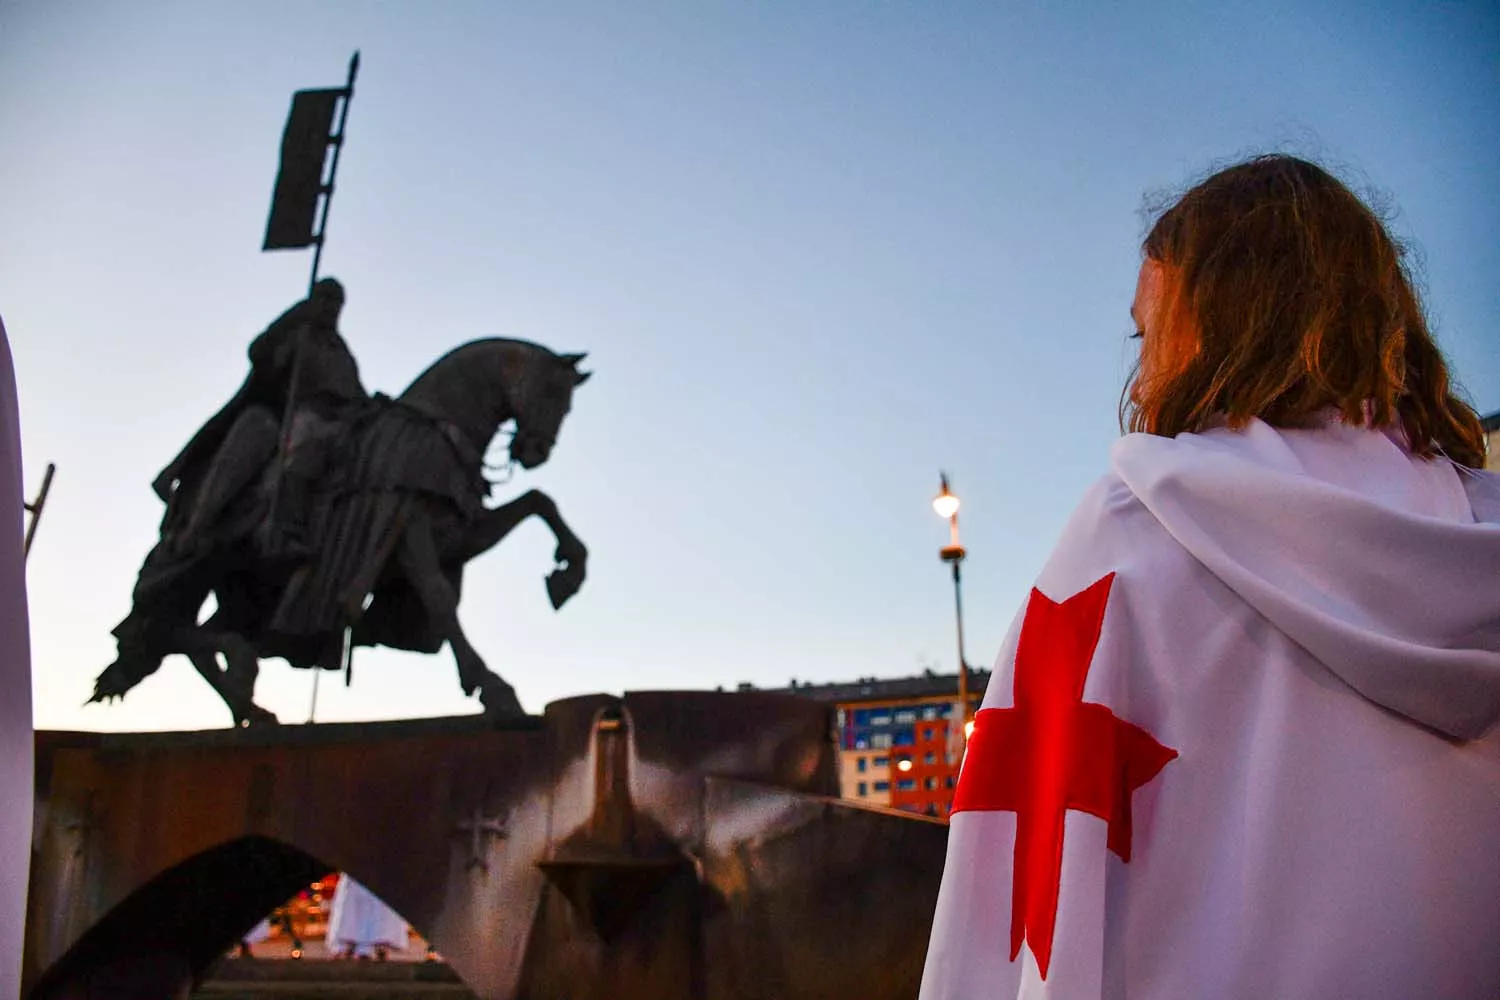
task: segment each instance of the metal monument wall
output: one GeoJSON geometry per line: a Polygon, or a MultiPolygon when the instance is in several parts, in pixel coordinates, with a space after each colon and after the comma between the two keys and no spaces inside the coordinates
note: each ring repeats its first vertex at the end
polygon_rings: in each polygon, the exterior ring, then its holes
{"type": "Polygon", "coordinates": [[[485,998],[681,998],[689,1000],[855,996],[877,1000],[915,996],[943,859],[947,828],[941,822],[838,800],[828,707],[791,697],[756,693],[673,692],[584,697],[553,703],[542,716],[498,728],[480,718],[171,734],[39,733],[36,846],[25,969],[28,995],[36,1000],[110,996],[182,996],[247,929],[289,894],[329,870],[348,871],[390,903],[438,946],[465,983],[485,998]]]}

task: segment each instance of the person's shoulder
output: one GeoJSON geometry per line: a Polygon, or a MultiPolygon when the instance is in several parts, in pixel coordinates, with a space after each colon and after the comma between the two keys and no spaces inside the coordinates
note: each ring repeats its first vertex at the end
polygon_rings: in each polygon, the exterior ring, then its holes
{"type": "Polygon", "coordinates": [[[1192,559],[1179,543],[1170,535],[1116,471],[1102,474],[1079,499],[1037,581],[1037,589],[1054,597],[1069,595],[1110,574],[1159,582],[1175,579],[1191,569],[1192,559]]]}
{"type": "Polygon", "coordinates": [[[1106,547],[1112,550],[1128,535],[1140,529],[1144,519],[1154,521],[1142,502],[1117,472],[1111,470],[1098,477],[1081,496],[1065,524],[1059,544],[1106,547]]]}
{"type": "Polygon", "coordinates": [[[1478,470],[1455,466],[1458,470],[1461,483],[1467,495],[1475,521],[1484,524],[1500,524],[1500,472],[1485,470],[1478,470]]]}

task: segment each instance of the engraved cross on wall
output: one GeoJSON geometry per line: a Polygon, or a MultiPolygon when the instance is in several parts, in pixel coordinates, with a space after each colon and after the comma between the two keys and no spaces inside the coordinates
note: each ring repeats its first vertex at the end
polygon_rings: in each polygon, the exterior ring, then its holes
{"type": "Polygon", "coordinates": [[[456,827],[459,832],[468,833],[470,837],[469,856],[465,865],[465,872],[477,866],[488,875],[489,870],[487,837],[505,837],[506,827],[502,819],[486,816],[481,805],[476,805],[470,818],[457,823],[456,827]]]}

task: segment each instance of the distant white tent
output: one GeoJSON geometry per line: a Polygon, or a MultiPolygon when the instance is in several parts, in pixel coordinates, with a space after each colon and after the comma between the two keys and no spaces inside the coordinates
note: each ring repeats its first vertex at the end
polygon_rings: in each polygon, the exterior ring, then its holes
{"type": "Polygon", "coordinates": [[[341,874],[335,890],[325,939],[330,953],[351,952],[360,957],[372,955],[378,948],[401,949],[408,945],[409,929],[405,920],[365,887],[346,874],[341,874]]]}
{"type": "Polygon", "coordinates": [[[243,936],[242,943],[246,945],[254,945],[268,939],[271,934],[271,919],[268,915],[260,921],[243,936]]]}
{"type": "Polygon", "coordinates": [[[4,327],[0,321],[0,802],[5,804],[0,810],[0,997],[18,997],[33,818],[33,730],[28,627],[23,548],[24,507],[17,397],[13,362],[4,327]]]}

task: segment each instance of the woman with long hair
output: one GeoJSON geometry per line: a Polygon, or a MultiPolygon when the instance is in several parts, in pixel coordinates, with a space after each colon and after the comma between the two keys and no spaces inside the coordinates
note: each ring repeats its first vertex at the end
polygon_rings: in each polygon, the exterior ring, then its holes
{"type": "Polygon", "coordinates": [[[1121,402],[1127,434],[1111,449],[1110,469],[1078,506],[1003,647],[968,747],[953,808],[948,857],[924,973],[922,1000],[1014,998],[1500,997],[1500,477],[1486,472],[1480,420],[1454,391],[1398,246],[1374,212],[1326,170],[1281,154],[1255,158],[1213,174],[1158,216],[1146,237],[1133,313],[1141,357],[1121,402]]]}

